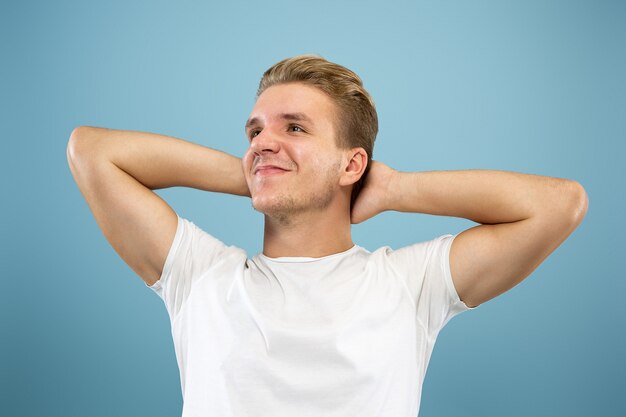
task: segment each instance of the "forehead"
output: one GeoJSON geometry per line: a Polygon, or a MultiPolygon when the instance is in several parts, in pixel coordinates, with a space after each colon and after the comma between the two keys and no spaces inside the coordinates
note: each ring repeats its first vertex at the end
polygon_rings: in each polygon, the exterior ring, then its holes
{"type": "Polygon", "coordinates": [[[276,85],[268,88],[259,96],[250,115],[247,125],[258,123],[268,123],[284,119],[284,114],[303,116],[300,120],[306,122],[307,117],[318,129],[332,129],[335,112],[335,105],[330,97],[320,90],[314,87],[300,83],[289,83],[276,85]]]}

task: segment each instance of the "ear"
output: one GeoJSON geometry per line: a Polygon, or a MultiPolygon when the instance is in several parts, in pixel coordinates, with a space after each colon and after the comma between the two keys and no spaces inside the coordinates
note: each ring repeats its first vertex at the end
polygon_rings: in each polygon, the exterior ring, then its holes
{"type": "Polygon", "coordinates": [[[347,186],[356,183],[364,173],[367,166],[367,152],[361,147],[357,148],[352,148],[346,152],[346,165],[339,182],[340,186],[347,186]]]}

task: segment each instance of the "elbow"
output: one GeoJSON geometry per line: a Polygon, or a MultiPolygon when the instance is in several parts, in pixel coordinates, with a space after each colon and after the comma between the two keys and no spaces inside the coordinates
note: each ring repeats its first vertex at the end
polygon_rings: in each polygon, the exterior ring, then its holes
{"type": "Polygon", "coordinates": [[[96,134],[98,128],[87,126],[78,126],[72,130],[67,144],[66,151],[68,162],[71,164],[94,153],[94,145],[98,136],[96,134]]]}
{"type": "Polygon", "coordinates": [[[546,203],[538,221],[538,231],[547,235],[557,236],[560,242],[567,238],[582,222],[587,212],[588,206],[588,196],[583,186],[579,183],[573,180],[563,180],[552,197],[546,203]]]}
{"type": "Polygon", "coordinates": [[[568,212],[570,213],[572,221],[577,225],[580,224],[586,215],[589,202],[587,192],[579,182],[571,180],[568,185],[568,192],[569,198],[568,212]]]}
{"type": "Polygon", "coordinates": [[[84,139],[93,128],[88,126],[79,126],[75,128],[74,128],[71,133],[69,138],[68,145],[68,146],[80,140],[84,139]]]}
{"type": "Polygon", "coordinates": [[[78,152],[86,135],[86,130],[89,128],[85,126],[80,126],[73,129],[70,135],[67,145],[66,151],[67,157],[70,162],[77,157],[78,152]]]}

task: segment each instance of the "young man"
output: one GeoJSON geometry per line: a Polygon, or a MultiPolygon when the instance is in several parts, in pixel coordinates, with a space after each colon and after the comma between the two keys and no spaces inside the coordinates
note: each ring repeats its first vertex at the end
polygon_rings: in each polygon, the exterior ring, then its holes
{"type": "Polygon", "coordinates": [[[72,173],[107,240],[135,272],[163,299],[170,317],[184,400],[183,416],[393,416],[412,417],[418,414],[423,379],[438,333],[453,316],[484,303],[518,284],[567,238],[581,222],[587,210],[587,196],[580,184],[571,180],[500,171],[400,172],[370,158],[378,126],[373,101],[354,72],[317,56],[305,55],[281,61],[263,74],[255,105],[245,126],[250,146],[242,159],[179,139],[148,133],[81,127],[73,131],[67,148],[72,173]],[[263,252],[250,258],[242,249],[225,244],[177,214],[152,189],[181,186],[251,197],[253,208],[265,215],[263,252]],[[351,223],[358,223],[387,210],[462,217],[481,224],[456,235],[447,235],[394,250],[386,246],[371,252],[351,242],[351,223]]]}

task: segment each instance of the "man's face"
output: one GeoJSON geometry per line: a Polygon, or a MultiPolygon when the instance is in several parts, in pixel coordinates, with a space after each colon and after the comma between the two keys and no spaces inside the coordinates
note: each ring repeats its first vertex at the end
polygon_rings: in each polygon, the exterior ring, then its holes
{"type": "Polygon", "coordinates": [[[268,215],[286,218],[293,214],[306,211],[324,210],[329,205],[339,189],[338,183],[342,167],[341,160],[342,153],[336,145],[334,118],[336,107],[330,98],[318,89],[298,82],[273,86],[265,90],[257,100],[246,125],[246,132],[249,142],[249,147],[242,159],[243,168],[252,199],[252,204],[255,209],[268,215]]]}

